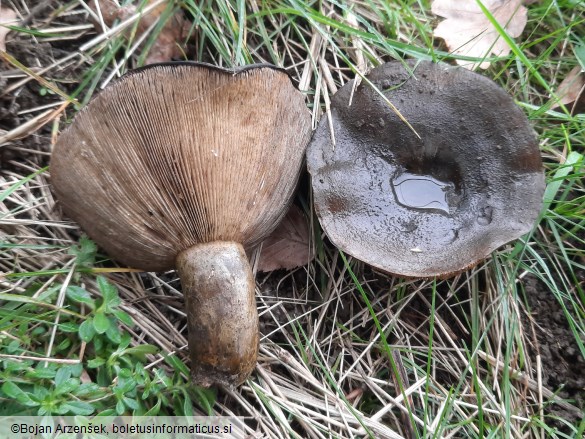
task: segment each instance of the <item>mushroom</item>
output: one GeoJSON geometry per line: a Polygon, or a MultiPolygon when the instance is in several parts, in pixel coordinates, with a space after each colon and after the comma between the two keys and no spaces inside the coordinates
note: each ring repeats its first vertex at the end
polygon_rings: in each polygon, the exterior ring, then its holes
{"type": "Polygon", "coordinates": [[[447,277],[474,265],[502,245],[530,231],[540,211],[545,184],[537,138],[526,117],[506,92],[492,81],[465,69],[423,61],[391,62],[374,69],[353,91],[354,81],[347,82],[334,96],[331,103],[331,127],[327,117],[322,119],[307,149],[308,168],[312,178],[315,208],[324,231],[337,247],[361,260],[389,273],[418,278],[447,277]],[[407,123],[391,108],[388,101],[396,107],[407,123]]]}
{"type": "Polygon", "coordinates": [[[77,114],[74,121],[60,136],[55,146],[50,166],[53,186],[66,214],[73,219],[113,258],[129,266],[148,271],[178,270],[186,303],[191,369],[194,382],[206,386],[214,384],[237,385],[243,382],[255,367],[258,345],[258,318],[255,302],[255,282],[243,247],[253,247],[272,231],[286,211],[296,186],[311,128],[310,116],[303,97],[283,70],[269,65],[255,65],[236,70],[229,70],[198,63],[168,63],[149,66],[129,73],[105,89],[77,114]]]}

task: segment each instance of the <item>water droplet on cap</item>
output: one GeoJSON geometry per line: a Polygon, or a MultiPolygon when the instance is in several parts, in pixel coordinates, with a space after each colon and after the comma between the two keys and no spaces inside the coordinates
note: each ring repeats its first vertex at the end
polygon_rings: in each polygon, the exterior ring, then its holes
{"type": "Polygon", "coordinates": [[[430,176],[413,174],[405,172],[397,177],[392,181],[392,186],[398,203],[406,207],[420,209],[437,209],[449,214],[450,212],[447,196],[449,191],[453,189],[453,185],[438,180],[430,176]]]}

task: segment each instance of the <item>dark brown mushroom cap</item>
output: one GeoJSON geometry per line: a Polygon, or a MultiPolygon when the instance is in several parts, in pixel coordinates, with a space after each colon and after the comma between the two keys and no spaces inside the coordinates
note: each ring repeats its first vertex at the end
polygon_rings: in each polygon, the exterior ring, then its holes
{"type": "Polygon", "coordinates": [[[294,87],[288,75],[273,66],[259,65],[237,70],[226,70],[198,63],[167,63],[138,70],[123,77],[105,89],[80,111],[73,122],[60,136],[54,150],[50,169],[55,192],[65,211],[75,221],[114,258],[130,266],[146,270],[159,271],[174,267],[177,254],[195,244],[216,241],[233,241],[248,245],[255,244],[271,231],[285,212],[296,185],[311,127],[310,116],[301,93],[294,87]]]}
{"type": "Polygon", "coordinates": [[[448,276],[475,264],[500,246],[528,232],[539,214],[545,185],[537,138],[527,119],[508,94],[491,80],[464,69],[441,64],[409,61],[388,63],[372,70],[367,78],[395,106],[419,134],[420,138],[400,119],[375,89],[365,80],[358,86],[349,105],[353,81],[344,85],[333,97],[331,106],[332,126],[336,141],[333,146],[328,119],[323,117],[307,150],[308,167],[312,177],[315,205],[322,227],[333,243],[349,254],[387,272],[412,277],[448,276]]]}

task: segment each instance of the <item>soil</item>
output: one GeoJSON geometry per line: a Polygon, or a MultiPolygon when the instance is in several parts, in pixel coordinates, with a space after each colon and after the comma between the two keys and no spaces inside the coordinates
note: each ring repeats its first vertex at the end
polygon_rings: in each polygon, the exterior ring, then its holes
{"type": "MultiPolygon", "coordinates": [[[[546,408],[549,415],[565,419],[578,425],[579,421],[585,417],[585,360],[575,343],[575,337],[567,321],[560,303],[547,287],[533,277],[527,277],[525,284],[526,298],[533,317],[536,342],[531,353],[536,362],[536,355],[540,354],[542,363],[543,386],[555,392],[558,398],[566,401],[581,411],[572,410],[557,404],[551,404],[546,408]]],[[[585,283],[585,272],[580,272],[581,284],[585,283]]],[[[585,337],[581,340],[585,345],[585,337]]]]}
{"type": "MultiPolygon", "coordinates": [[[[33,80],[22,87],[4,95],[4,90],[23,78],[15,80],[0,77],[0,132],[9,131],[18,127],[25,123],[31,118],[30,114],[19,114],[20,111],[51,104],[59,99],[55,96],[41,91],[42,87],[39,83],[33,80]]],[[[12,160],[30,160],[33,156],[42,157],[37,154],[21,152],[25,149],[47,153],[50,149],[51,124],[47,124],[31,135],[22,140],[16,139],[5,147],[0,148],[0,169],[11,167],[8,163],[12,160]],[[15,153],[18,148],[20,153],[15,153]]],[[[7,44],[8,53],[25,66],[38,67],[46,67],[54,61],[52,45],[48,43],[32,44],[27,40],[17,40],[7,44]]],[[[47,155],[35,161],[40,167],[48,164],[47,155]]],[[[0,62],[0,71],[4,72],[17,70],[0,62]]]]}

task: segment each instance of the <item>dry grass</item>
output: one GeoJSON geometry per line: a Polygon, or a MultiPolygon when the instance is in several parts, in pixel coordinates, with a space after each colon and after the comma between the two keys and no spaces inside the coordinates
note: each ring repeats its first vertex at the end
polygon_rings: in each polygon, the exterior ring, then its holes
{"type": "MultiPolygon", "coordinates": [[[[578,29],[583,29],[582,8],[545,2],[534,8],[520,47],[532,63],[528,67],[513,57],[496,63],[485,73],[506,87],[529,113],[541,135],[541,144],[550,182],[548,207],[536,232],[499,250],[490,260],[452,279],[437,281],[406,280],[385,276],[342,254],[323,238],[315,216],[311,214],[317,257],[314,262],[291,273],[278,272],[256,278],[262,338],[257,368],[249,381],[238,389],[220,389],[210,413],[249,417],[245,433],[253,437],[353,438],[450,437],[506,437],[521,438],[576,437],[583,432],[582,407],[556,395],[559,389],[545,387],[538,338],[540,316],[533,316],[524,293],[525,278],[539,278],[566,309],[562,319],[572,328],[579,357],[584,357],[585,321],[583,294],[583,206],[582,157],[570,151],[584,151],[583,116],[543,109],[549,93],[529,71],[532,66],[553,90],[577,61],[578,29]],[[551,419],[551,408],[563,411],[560,420],[551,419]],[[561,167],[569,157],[573,167],[561,167]]],[[[64,220],[50,189],[50,174],[46,167],[53,142],[77,107],[122,72],[138,65],[160,27],[151,26],[150,33],[133,39],[122,32],[136,25],[137,16],[98,32],[89,22],[88,1],[2,1],[19,12],[21,32],[12,32],[0,75],[0,100],[7,109],[0,117],[0,271],[0,300],[9,305],[0,315],[0,364],[4,379],[9,375],[9,362],[30,361],[33,369],[43,360],[80,362],[85,367],[92,347],[74,337],[65,350],[54,347],[67,338],[58,323],[68,318],[66,288],[77,284],[99,297],[95,274],[106,273],[119,290],[123,308],[136,324],[125,329],[131,336],[131,345],[153,344],[159,352],[148,354],[144,367],[156,382],[159,369],[187,381],[185,372],[171,357],[186,361],[186,321],[176,273],[130,273],[103,256],[83,271],[71,249],[78,244],[80,232],[75,224],[64,220]],[[33,298],[35,303],[16,303],[10,294],[33,298]],[[36,337],[35,328],[47,328],[36,337]]],[[[305,93],[315,123],[327,113],[331,95],[343,84],[380,63],[401,56],[446,58],[444,47],[431,39],[435,16],[416,2],[321,2],[317,11],[295,1],[269,2],[181,2],[193,23],[187,48],[191,58],[222,65],[265,61],[285,66],[305,93]]],[[[195,413],[207,413],[205,403],[190,393],[195,413]]],[[[312,211],[309,191],[297,195],[312,211]]],[[[105,406],[117,404],[106,391],[105,406]]],[[[171,402],[161,412],[173,413],[171,402]]]]}

